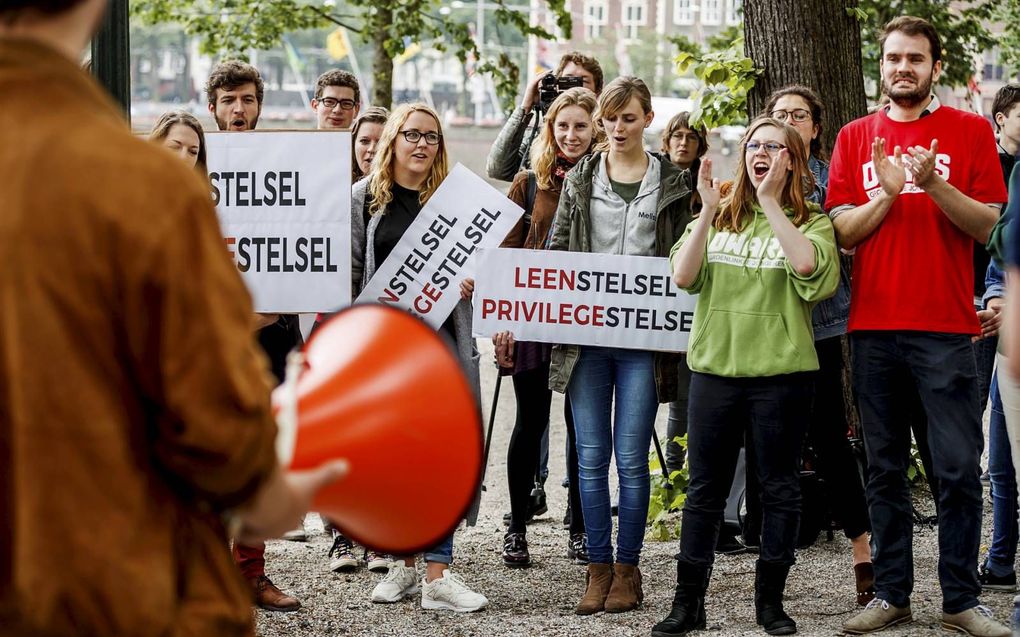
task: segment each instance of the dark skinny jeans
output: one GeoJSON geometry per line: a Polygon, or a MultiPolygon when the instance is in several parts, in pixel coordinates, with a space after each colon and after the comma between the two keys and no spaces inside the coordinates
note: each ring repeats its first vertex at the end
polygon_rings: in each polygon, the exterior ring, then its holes
{"type": "Polygon", "coordinates": [[[694,372],[692,376],[688,425],[688,454],[690,481],[681,529],[680,561],[700,566],[710,565],[713,561],[720,522],[732,481],[742,439],[747,429],[748,453],[756,458],[755,467],[762,490],[763,511],[761,557],[764,562],[785,565],[793,565],[801,502],[798,463],[809,416],[812,374],[800,373],[758,378],[730,378],[694,372]]]}
{"type": "MultiPolygon", "coordinates": [[[[539,461],[541,441],[549,425],[552,391],[548,388],[549,364],[545,363],[537,368],[516,373],[512,376],[517,408],[517,415],[507,454],[507,470],[511,509],[511,522],[508,532],[525,533],[531,494],[539,461]]],[[[565,407],[565,420],[568,438],[567,464],[569,477],[568,495],[571,511],[570,534],[584,533],[584,519],[577,489],[578,481],[578,464],[572,415],[568,401],[565,407]]]]}

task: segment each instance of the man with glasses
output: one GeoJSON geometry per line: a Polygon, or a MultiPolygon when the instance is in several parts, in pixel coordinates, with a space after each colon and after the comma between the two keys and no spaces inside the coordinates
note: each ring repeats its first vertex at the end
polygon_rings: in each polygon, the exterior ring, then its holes
{"type": "Polygon", "coordinates": [[[855,249],[849,327],[853,356],[853,370],[869,464],[868,501],[873,532],[876,596],[864,611],[843,625],[846,633],[864,634],[912,620],[910,597],[913,585],[911,497],[906,476],[910,452],[909,403],[904,397],[918,392],[926,413],[935,476],[939,482],[939,579],[942,590],[942,626],[980,637],[1008,637],[1010,630],[992,619],[989,609],[980,606],[977,570],[982,511],[980,465],[983,443],[976,364],[970,339],[982,332],[973,307],[973,241],[985,242],[1006,199],[991,128],[983,118],[941,105],[931,90],[942,70],[941,40],[930,22],[906,15],[888,23],[880,37],[882,86],[891,103],[874,113],[846,125],[839,133],[831,165],[827,206],[842,248],[855,249]]]}
{"type": "Polygon", "coordinates": [[[316,114],[317,129],[350,129],[353,121],[360,112],[360,87],[357,79],[352,73],[342,70],[331,70],[324,73],[317,79],[315,96],[311,101],[311,105],[316,114]]]}
{"type": "MultiPolygon", "coordinates": [[[[258,70],[252,65],[236,60],[228,60],[217,64],[213,69],[206,84],[208,108],[221,131],[242,132],[254,130],[258,122],[264,97],[264,83],[258,70]]],[[[297,611],[301,606],[300,601],[277,588],[265,573],[265,543],[261,542],[249,545],[235,541],[233,548],[234,559],[253,591],[255,603],[265,610],[283,612],[297,611]]],[[[282,382],[285,375],[287,353],[302,343],[297,315],[259,314],[256,320],[258,341],[270,360],[271,370],[277,382],[282,382]]],[[[302,528],[298,534],[291,532],[285,535],[286,539],[304,540],[302,528]]]]}

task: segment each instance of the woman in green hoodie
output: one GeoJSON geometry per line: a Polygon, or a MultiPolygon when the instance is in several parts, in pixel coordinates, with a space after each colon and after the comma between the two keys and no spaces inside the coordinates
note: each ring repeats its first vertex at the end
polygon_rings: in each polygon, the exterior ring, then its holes
{"type": "Polygon", "coordinates": [[[703,205],[699,218],[690,223],[670,254],[676,285],[699,296],[687,360],[693,373],[690,391],[688,447],[690,482],[683,516],[675,598],[669,616],[653,628],[653,637],[680,635],[705,626],[704,602],[719,526],[745,427],[750,422],[749,437],[762,490],[763,520],[761,551],[756,570],[754,602],[757,622],[771,635],[796,633],[796,624],[782,609],[782,595],[794,554],[800,510],[798,456],[809,417],[812,393],[810,373],[818,369],[810,314],[815,303],[835,294],[839,273],[838,253],[830,220],[804,197],[814,189],[804,144],[794,128],[770,117],[752,121],[743,140],[744,162],[729,193],[722,201],[710,160],[704,160],[697,182],[703,205]]]}

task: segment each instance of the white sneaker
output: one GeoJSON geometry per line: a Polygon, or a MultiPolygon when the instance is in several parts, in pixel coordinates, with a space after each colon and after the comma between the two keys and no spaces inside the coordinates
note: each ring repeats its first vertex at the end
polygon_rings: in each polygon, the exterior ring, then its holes
{"type": "Polygon", "coordinates": [[[484,608],[488,602],[487,598],[470,590],[462,579],[445,568],[443,577],[430,582],[423,580],[422,591],[422,608],[430,610],[451,610],[457,612],[472,612],[484,608]]]}
{"type": "Polygon", "coordinates": [[[417,574],[415,568],[406,566],[399,562],[393,562],[386,576],[374,588],[371,595],[371,601],[378,603],[393,603],[398,602],[406,597],[415,593],[419,590],[417,582],[417,574]]]}

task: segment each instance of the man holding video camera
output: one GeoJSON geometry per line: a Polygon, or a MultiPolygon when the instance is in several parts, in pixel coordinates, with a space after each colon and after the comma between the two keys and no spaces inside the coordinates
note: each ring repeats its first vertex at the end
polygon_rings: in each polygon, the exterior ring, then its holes
{"type": "Polygon", "coordinates": [[[525,134],[530,124],[535,121],[534,131],[538,131],[536,113],[540,116],[560,92],[576,86],[583,86],[598,95],[603,87],[603,73],[599,62],[594,58],[576,51],[572,51],[562,55],[555,73],[545,72],[532,79],[527,86],[520,106],[514,109],[493,145],[487,159],[486,171],[490,178],[511,182],[520,169],[528,165],[528,156],[534,133],[525,140],[525,134]]]}

